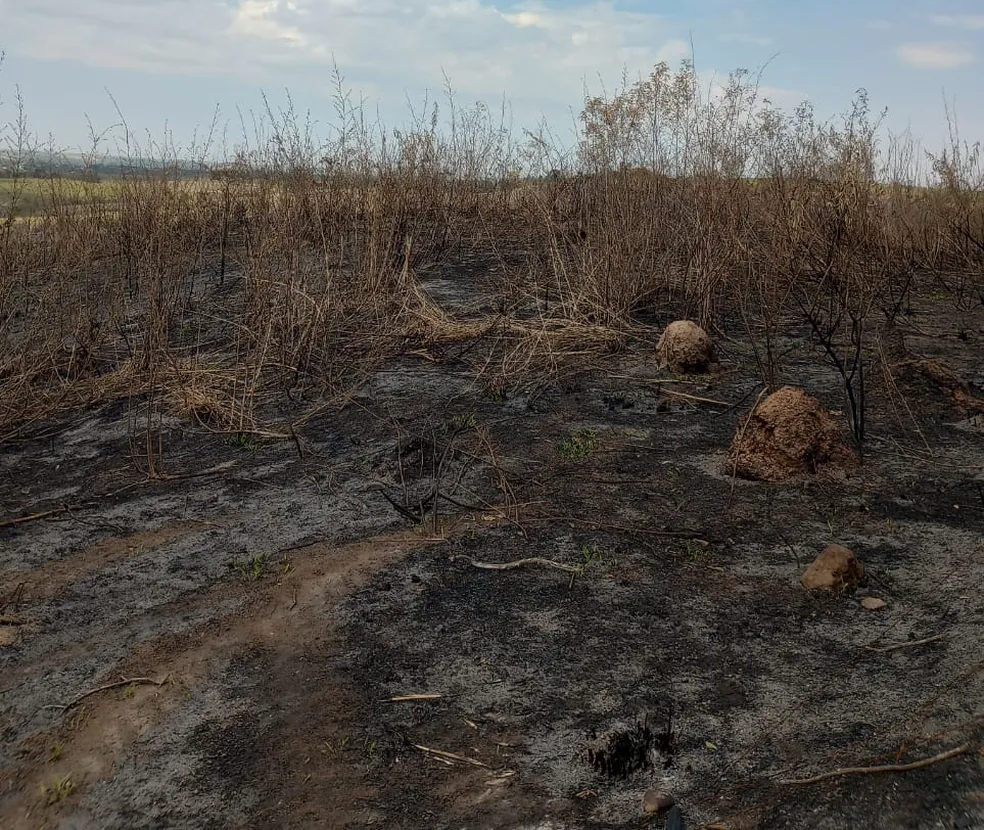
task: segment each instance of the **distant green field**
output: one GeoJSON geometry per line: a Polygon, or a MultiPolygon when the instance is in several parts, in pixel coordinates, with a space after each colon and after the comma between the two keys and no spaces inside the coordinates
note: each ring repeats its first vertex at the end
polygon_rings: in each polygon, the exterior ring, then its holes
{"type": "MultiPolygon", "coordinates": [[[[62,207],[89,204],[106,204],[117,200],[134,181],[116,178],[95,182],[69,178],[38,178],[26,177],[21,179],[0,178],[0,218],[11,215],[15,218],[23,218],[45,214],[54,206],[62,207]]],[[[218,187],[218,183],[197,179],[189,179],[170,183],[181,188],[196,191],[218,187]]]]}
{"type": "Polygon", "coordinates": [[[16,217],[32,216],[45,211],[53,205],[74,205],[95,202],[104,202],[114,199],[118,192],[118,183],[113,181],[101,182],[89,182],[76,179],[44,179],[38,178],[8,179],[0,178],[0,216],[12,215],[16,217]]]}

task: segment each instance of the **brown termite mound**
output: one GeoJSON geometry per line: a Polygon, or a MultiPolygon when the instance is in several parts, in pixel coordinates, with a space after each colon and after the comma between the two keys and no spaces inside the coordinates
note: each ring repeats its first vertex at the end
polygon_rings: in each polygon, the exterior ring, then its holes
{"type": "Polygon", "coordinates": [[[747,417],[739,422],[728,456],[727,472],[743,478],[773,482],[782,481],[803,473],[814,473],[826,465],[850,462],[856,456],[822,404],[799,388],[785,386],[762,400],[747,417]]]}
{"type": "Polygon", "coordinates": [[[656,355],[659,368],[668,368],[673,372],[693,374],[706,372],[715,359],[713,343],[705,331],[692,320],[679,320],[668,324],[656,346],[656,355]]]}

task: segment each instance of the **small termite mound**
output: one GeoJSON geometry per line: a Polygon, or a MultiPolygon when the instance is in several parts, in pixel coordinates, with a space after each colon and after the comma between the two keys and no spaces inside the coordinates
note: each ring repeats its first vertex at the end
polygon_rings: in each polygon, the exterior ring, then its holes
{"type": "Polygon", "coordinates": [[[713,343],[705,331],[692,320],[680,320],[669,323],[657,344],[656,351],[658,368],[668,368],[673,372],[693,374],[706,372],[715,359],[713,343]]]}
{"type": "Polygon", "coordinates": [[[727,473],[747,479],[772,482],[782,481],[803,473],[816,473],[824,465],[850,462],[855,455],[827,411],[818,401],[799,388],[787,386],[778,390],[761,401],[748,416],[740,421],[728,454],[727,473]]]}

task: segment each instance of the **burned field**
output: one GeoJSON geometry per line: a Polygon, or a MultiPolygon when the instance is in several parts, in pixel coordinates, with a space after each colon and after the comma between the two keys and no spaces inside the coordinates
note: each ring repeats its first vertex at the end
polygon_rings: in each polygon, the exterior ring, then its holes
{"type": "MultiPolygon", "coordinates": [[[[665,817],[642,812],[646,790],[668,791],[689,827],[974,827],[984,821],[984,663],[979,646],[984,600],[984,424],[966,405],[979,390],[984,316],[981,308],[953,317],[939,297],[913,301],[922,334],[902,330],[905,348],[968,379],[963,406],[931,379],[904,385],[904,415],[875,380],[869,384],[863,461],[831,464],[780,482],[752,481],[731,474],[728,449],[762,388],[742,338],[716,337],[717,364],[705,375],[677,375],[656,366],[654,339],[629,339],[619,351],[570,361],[537,388],[500,393],[470,378],[453,356],[407,355],[383,362],[340,403],[308,418],[287,437],[220,436],[177,416],[160,416],[155,434],[160,472],[148,476],[122,400],[44,421],[3,447],[3,613],[3,826],[24,827],[661,827],[665,817]],[[820,549],[835,541],[854,549],[866,569],[862,584],[840,592],[807,591],[798,580],[820,549]],[[955,748],[963,752],[919,769],[835,776],[811,784],[789,783],[848,767],[913,763],[955,748]],[[863,596],[885,601],[878,611],[861,607],[863,596]]],[[[785,379],[822,401],[838,429],[851,436],[842,379],[806,331],[785,331],[785,379]]]]}
{"type": "Polygon", "coordinates": [[[979,155],[954,148],[932,158],[931,178],[902,168],[913,147],[882,147],[864,95],[837,126],[769,109],[745,73],[732,76],[724,100],[702,100],[692,65],[585,103],[576,159],[563,171],[541,135],[520,153],[483,110],[458,114],[447,137],[421,124],[379,147],[353,112],[337,147],[311,147],[303,124],[270,116],[271,145],[190,180],[163,163],[93,190],[92,182],[43,181],[30,212],[12,202],[0,226],[0,824],[11,828],[589,828],[970,828],[984,826],[984,178],[979,155]]]}

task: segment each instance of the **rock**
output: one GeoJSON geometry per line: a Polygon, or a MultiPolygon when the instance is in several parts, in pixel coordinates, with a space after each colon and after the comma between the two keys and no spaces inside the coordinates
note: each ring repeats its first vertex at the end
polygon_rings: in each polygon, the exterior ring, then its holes
{"type": "Polygon", "coordinates": [[[18,639],[18,632],[16,627],[12,626],[0,626],[0,648],[5,648],[10,647],[16,644],[18,639]]]}
{"type": "Polygon", "coordinates": [[[865,609],[871,611],[878,610],[885,607],[886,603],[884,600],[873,597],[865,597],[860,601],[860,605],[865,609]]]}
{"type": "Polygon", "coordinates": [[[864,567],[851,550],[838,544],[829,544],[807,569],[801,578],[801,582],[805,588],[813,590],[843,590],[855,586],[864,576],[864,567]]]}
{"type": "Polygon", "coordinates": [[[671,794],[653,790],[649,790],[644,794],[643,801],[643,809],[646,814],[658,814],[670,808],[675,802],[671,794]]]}
{"type": "Polygon", "coordinates": [[[827,411],[818,401],[799,388],[786,386],[765,398],[739,423],[728,454],[727,472],[748,479],[774,482],[786,480],[794,475],[817,472],[822,465],[851,461],[856,457],[827,411]]]}
{"type": "Polygon", "coordinates": [[[656,355],[659,368],[668,368],[672,371],[683,373],[704,373],[714,360],[714,350],[712,342],[704,330],[691,320],[679,320],[668,324],[656,346],[656,355]]]}

